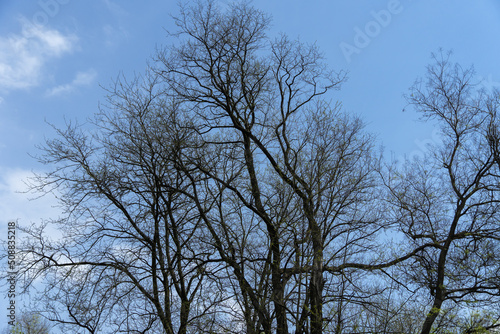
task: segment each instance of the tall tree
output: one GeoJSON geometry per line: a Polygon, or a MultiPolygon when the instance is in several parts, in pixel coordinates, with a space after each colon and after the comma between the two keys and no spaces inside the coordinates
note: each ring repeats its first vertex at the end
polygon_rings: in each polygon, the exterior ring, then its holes
{"type": "Polygon", "coordinates": [[[338,89],[345,78],[343,74],[328,70],[318,49],[282,36],[273,40],[266,36],[269,20],[265,14],[245,4],[235,4],[226,12],[221,12],[211,0],[182,8],[177,20],[179,43],[159,54],[156,71],[164,80],[167,95],[179,101],[197,116],[198,122],[195,126],[204,144],[202,154],[180,156],[185,171],[198,170],[213,182],[207,186],[228,192],[255,220],[267,248],[262,248],[261,259],[236,259],[235,242],[221,239],[217,232],[221,230],[226,234],[233,222],[220,215],[215,219],[205,218],[205,225],[209,226],[221,257],[233,268],[242,296],[247,296],[258,317],[258,322],[264,332],[288,333],[292,325],[298,332],[322,333],[325,323],[325,303],[329,304],[330,314],[335,313],[332,302],[342,308],[339,298],[331,293],[346,283],[349,270],[380,269],[409,257],[411,253],[392,261],[384,261],[377,247],[377,233],[383,229],[374,210],[369,209],[375,198],[377,160],[373,153],[373,138],[363,132],[363,124],[358,118],[342,113],[340,104],[333,104],[322,98],[330,91],[338,89]],[[269,275],[271,310],[264,302],[267,294],[245,278],[248,263],[261,261],[261,272],[269,275]],[[222,224],[216,229],[212,221],[222,224]]]}
{"type": "Polygon", "coordinates": [[[430,245],[415,256],[404,268],[408,282],[426,290],[431,299],[431,304],[421,330],[422,334],[430,333],[437,318],[442,315],[447,302],[463,305],[470,303],[487,305],[498,301],[500,263],[495,255],[500,245],[500,229],[497,223],[500,218],[500,193],[498,168],[495,164],[495,156],[490,145],[491,124],[496,124],[496,111],[498,107],[498,95],[481,90],[474,81],[474,71],[450,62],[448,55],[442,53],[434,56],[435,63],[429,66],[426,80],[418,81],[411,89],[408,100],[421,114],[423,119],[436,121],[441,130],[442,143],[430,148],[432,153],[425,159],[408,162],[402,171],[393,170],[385,180],[390,192],[393,218],[398,223],[407,243],[413,248],[426,244],[430,245]]]}
{"type": "Polygon", "coordinates": [[[204,267],[209,255],[199,238],[199,215],[181,190],[187,186],[185,177],[174,169],[172,159],[190,134],[187,130],[173,128],[176,106],[157,96],[155,77],[147,76],[128,85],[123,81],[111,91],[108,106],[96,116],[94,134],[89,134],[79,126],[71,125],[59,134],[59,138],[47,141],[41,161],[56,166],[49,174],[39,176],[36,184],[42,192],[55,186],[61,193],[61,201],[67,211],[64,217],[52,222],[62,235],[52,242],[41,228],[30,228],[25,231],[32,237],[23,248],[25,259],[31,261],[29,268],[35,276],[44,275],[48,282],[43,298],[50,300],[53,307],[52,318],[63,323],[78,325],[93,333],[108,329],[144,332],[159,326],[166,333],[186,333],[189,325],[210,310],[211,294],[198,301],[204,291],[210,290],[210,282],[206,281],[204,267]],[[69,318],[61,318],[61,308],[68,313],[69,318]]]}

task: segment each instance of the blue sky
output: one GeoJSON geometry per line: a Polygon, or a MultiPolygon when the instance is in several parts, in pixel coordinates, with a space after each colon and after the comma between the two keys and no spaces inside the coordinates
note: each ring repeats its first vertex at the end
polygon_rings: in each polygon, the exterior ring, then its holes
{"type": "MultiPolygon", "coordinates": [[[[55,134],[46,122],[62,126],[66,120],[84,120],[97,111],[99,101],[104,101],[105,92],[100,86],[108,86],[121,72],[127,77],[143,72],[156,48],[170,43],[166,31],[174,29],[170,15],[177,12],[177,1],[167,0],[134,1],[102,0],[85,1],[67,0],[51,0],[29,1],[0,0],[0,237],[5,238],[8,220],[16,219],[22,224],[36,223],[58,212],[51,197],[33,201],[26,200],[30,195],[18,193],[23,187],[23,181],[31,172],[44,170],[30,155],[37,153],[35,146],[55,134]]],[[[349,80],[331,98],[341,100],[345,110],[359,115],[367,122],[367,130],[375,134],[389,156],[392,151],[395,157],[417,155],[422,152],[422,144],[436,141],[435,127],[416,121],[418,117],[411,108],[403,112],[406,104],[402,96],[419,76],[423,76],[431,54],[441,49],[454,51],[453,60],[467,67],[474,64],[478,80],[483,79],[485,88],[500,88],[500,2],[496,0],[341,0],[255,0],[252,4],[273,16],[271,36],[282,32],[308,43],[317,43],[332,69],[348,71],[349,80]]],[[[6,312],[4,306],[0,310],[0,319],[4,319],[6,312]]],[[[229,1],[219,0],[223,6],[229,1]]]]}

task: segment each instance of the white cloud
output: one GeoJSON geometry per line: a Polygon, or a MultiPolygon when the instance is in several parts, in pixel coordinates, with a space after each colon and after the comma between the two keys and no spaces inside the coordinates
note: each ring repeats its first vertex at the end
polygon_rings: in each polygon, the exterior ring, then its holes
{"type": "Polygon", "coordinates": [[[13,34],[7,37],[0,37],[0,90],[22,89],[31,87],[39,84],[44,65],[51,59],[60,57],[65,54],[72,52],[76,45],[77,38],[73,35],[65,35],[58,31],[44,27],[34,27],[26,21],[22,22],[23,28],[21,34],[13,34]]]}
{"type": "Polygon", "coordinates": [[[57,86],[51,89],[46,92],[46,96],[57,96],[65,94],[70,93],[76,90],[77,88],[90,85],[95,79],[98,73],[93,69],[89,70],[84,72],[78,72],[72,82],[67,84],[57,86]]]}

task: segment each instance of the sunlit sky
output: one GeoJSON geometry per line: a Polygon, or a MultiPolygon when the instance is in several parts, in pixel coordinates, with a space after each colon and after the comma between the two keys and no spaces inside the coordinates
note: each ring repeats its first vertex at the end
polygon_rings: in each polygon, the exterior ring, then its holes
{"type": "MultiPolygon", "coordinates": [[[[177,1],[167,0],[134,1],[128,0],[50,0],[28,1],[0,0],[0,238],[5,239],[8,220],[16,220],[21,224],[39,223],[42,219],[58,214],[51,197],[28,201],[33,195],[19,193],[23,188],[23,181],[34,171],[45,170],[31,156],[37,153],[36,145],[55,135],[50,125],[63,126],[66,120],[84,120],[94,114],[106,94],[101,86],[108,87],[119,74],[129,78],[143,72],[156,49],[171,43],[166,30],[175,31],[171,16],[177,12],[177,1]]],[[[453,51],[453,60],[467,67],[474,65],[478,80],[483,80],[484,89],[500,88],[500,0],[309,0],[255,0],[252,5],[272,15],[273,22],[269,36],[285,33],[306,43],[317,43],[332,69],[347,71],[349,78],[340,91],[331,95],[330,99],[342,101],[344,110],[360,115],[367,124],[366,130],[376,135],[379,145],[383,145],[387,156],[399,157],[417,155],[424,150],[423,144],[436,141],[436,127],[418,121],[418,115],[406,105],[403,95],[417,78],[425,75],[426,65],[431,62],[431,52],[438,52],[440,48],[453,51]]],[[[7,312],[0,302],[0,324],[7,312]]],[[[220,0],[222,7],[230,1],[220,0]]]]}

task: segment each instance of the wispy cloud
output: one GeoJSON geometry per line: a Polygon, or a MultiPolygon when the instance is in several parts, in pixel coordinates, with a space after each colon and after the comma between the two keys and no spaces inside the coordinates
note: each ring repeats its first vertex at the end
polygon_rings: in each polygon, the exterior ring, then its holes
{"type": "Polygon", "coordinates": [[[130,13],[123,7],[117,2],[110,0],[103,0],[104,3],[108,10],[110,15],[115,19],[111,22],[107,24],[102,28],[105,39],[106,46],[109,48],[113,48],[117,46],[121,43],[130,38],[130,34],[126,27],[130,21],[130,13]]]}
{"type": "Polygon", "coordinates": [[[106,47],[111,48],[113,48],[117,46],[121,43],[125,41],[129,38],[129,34],[125,27],[123,25],[117,26],[115,27],[109,24],[108,24],[103,27],[103,34],[105,37],[105,43],[106,47]]]}
{"type": "Polygon", "coordinates": [[[118,2],[114,2],[110,0],[104,0],[104,2],[110,12],[114,15],[118,17],[125,17],[129,15],[129,14],[118,2]]]}
{"type": "Polygon", "coordinates": [[[75,91],[80,87],[88,86],[88,85],[92,84],[97,76],[97,72],[93,69],[83,72],[78,72],[75,77],[70,83],[62,85],[57,86],[51,89],[46,92],[46,96],[50,97],[64,95],[75,91]]]}
{"type": "Polygon", "coordinates": [[[20,220],[20,223],[27,224],[49,218],[57,218],[62,212],[56,207],[57,203],[54,195],[49,194],[36,200],[31,200],[37,196],[37,194],[31,193],[27,193],[28,188],[25,182],[31,177],[33,177],[33,172],[29,170],[4,168],[0,166],[0,212],[2,212],[3,218],[5,220],[13,221],[20,220]]]}
{"type": "Polygon", "coordinates": [[[13,34],[7,37],[0,37],[0,90],[7,91],[17,89],[24,89],[38,85],[43,72],[44,65],[50,60],[56,58],[73,51],[76,45],[77,39],[75,35],[65,35],[56,30],[40,27],[36,28],[22,21],[23,28],[21,34],[13,34]]]}

